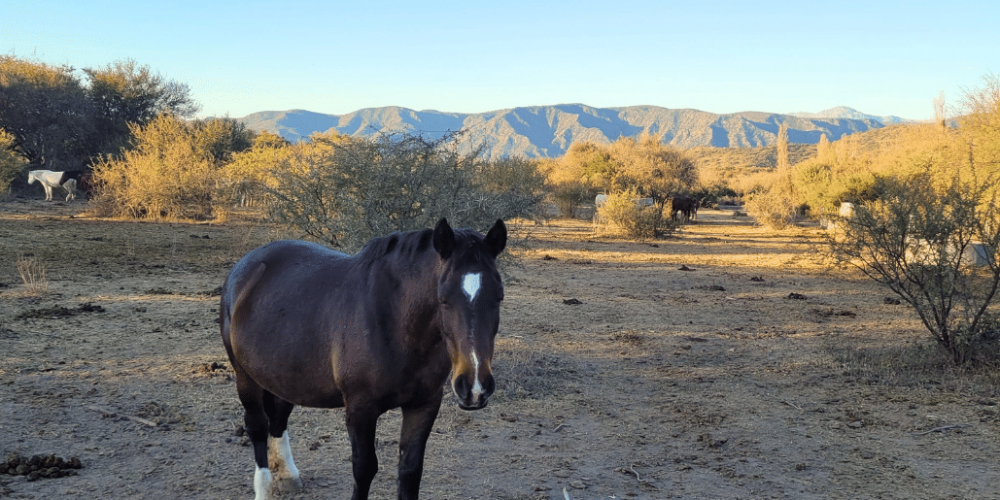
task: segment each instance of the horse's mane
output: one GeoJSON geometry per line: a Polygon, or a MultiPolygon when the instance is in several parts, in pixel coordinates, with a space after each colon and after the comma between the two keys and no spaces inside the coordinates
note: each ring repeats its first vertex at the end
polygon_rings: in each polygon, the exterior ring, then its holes
{"type": "Polygon", "coordinates": [[[393,253],[406,254],[411,257],[424,252],[432,247],[433,230],[428,229],[403,232],[394,232],[386,236],[373,238],[353,257],[363,262],[373,262],[393,253]]]}
{"type": "MultiPolygon", "coordinates": [[[[353,257],[360,261],[370,263],[397,253],[402,261],[411,260],[423,253],[432,249],[433,229],[423,229],[405,232],[394,232],[386,236],[373,238],[353,257]]],[[[481,241],[483,237],[474,230],[466,228],[454,229],[456,241],[459,246],[476,241],[481,241]]]]}

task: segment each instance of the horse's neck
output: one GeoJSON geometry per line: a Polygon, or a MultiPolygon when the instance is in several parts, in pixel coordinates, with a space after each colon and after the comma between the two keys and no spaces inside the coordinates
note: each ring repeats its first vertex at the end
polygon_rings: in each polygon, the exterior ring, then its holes
{"type": "Polygon", "coordinates": [[[403,300],[412,301],[405,304],[398,303],[394,304],[397,308],[397,320],[405,324],[397,325],[417,334],[412,340],[419,343],[428,344],[436,341],[440,335],[440,321],[438,310],[440,306],[437,295],[437,287],[440,276],[436,254],[425,261],[407,263],[398,261],[385,268],[383,272],[392,273],[403,282],[397,290],[404,293],[400,296],[389,299],[395,301],[403,300]]]}

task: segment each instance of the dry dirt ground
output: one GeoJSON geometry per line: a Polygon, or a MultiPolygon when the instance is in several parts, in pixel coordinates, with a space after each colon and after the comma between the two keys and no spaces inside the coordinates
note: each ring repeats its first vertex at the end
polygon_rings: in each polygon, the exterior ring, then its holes
{"type": "MultiPolygon", "coordinates": [[[[448,395],[429,444],[422,494],[427,499],[944,499],[1000,498],[1000,376],[994,371],[961,372],[947,367],[906,305],[886,303],[887,292],[852,271],[834,268],[824,256],[821,232],[812,226],[770,233],[726,212],[703,211],[700,221],[667,240],[640,242],[601,237],[584,221],[559,221],[522,228],[519,265],[511,269],[494,363],[499,387],[488,409],[463,413],[448,395]]],[[[85,205],[16,198],[0,202],[0,461],[12,454],[78,457],[84,466],[73,476],[30,480],[24,476],[0,475],[0,498],[252,499],[252,451],[241,434],[242,412],[216,325],[218,289],[231,265],[249,249],[276,236],[267,224],[233,221],[221,225],[108,221],[85,217],[85,205]],[[16,267],[33,260],[44,268],[41,290],[27,290],[16,267]]],[[[291,422],[292,448],[306,488],[283,499],[349,498],[352,481],[342,410],[295,409],[291,422]]],[[[380,468],[372,498],[393,499],[399,412],[389,412],[379,423],[380,468]]]]}

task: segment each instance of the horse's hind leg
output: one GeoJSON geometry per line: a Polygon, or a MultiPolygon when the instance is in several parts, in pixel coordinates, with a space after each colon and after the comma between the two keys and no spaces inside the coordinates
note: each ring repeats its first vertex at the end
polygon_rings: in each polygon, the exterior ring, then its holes
{"type": "Polygon", "coordinates": [[[277,397],[265,390],[264,395],[264,408],[269,420],[268,459],[270,467],[274,474],[274,485],[282,492],[301,490],[303,484],[291,453],[287,428],[287,422],[294,405],[277,397]]]}
{"type": "Polygon", "coordinates": [[[247,433],[253,446],[256,469],[254,480],[255,500],[270,500],[272,478],[268,463],[268,418],[265,412],[264,401],[265,391],[234,363],[239,398],[245,410],[244,420],[247,433]]]}
{"type": "Polygon", "coordinates": [[[68,202],[75,199],[76,195],[76,189],[77,183],[75,179],[69,179],[63,184],[63,188],[67,191],[66,201],[68,202]]]}

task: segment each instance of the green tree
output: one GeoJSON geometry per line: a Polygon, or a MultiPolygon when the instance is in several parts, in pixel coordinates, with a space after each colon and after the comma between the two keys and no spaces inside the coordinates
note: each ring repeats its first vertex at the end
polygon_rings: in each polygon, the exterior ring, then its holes
{"type": "Polygon", "coordinates": [[[183,118],[191,118],[198,109],[187,85],[168,79],[152,71],[148,65],[141,65],[131,59],[124,59],[102,67],[82,69],[89,79],[87,94],[94,107],[94,118],[95,136],[93,140],[94,153],[114,154],[128,145],[133,125],[143,126],[162,114],[167,113],[183,118]]]}
{"type": "Polygon", "coordinates": [[[0,195],[6,194],[10,188],[10,184],[25,168],[27,162],[19,155],[12,150],[13,146],[14,138],[9,134],[0,129],[0,195]]]}
{"type": "Polygon", "coordinates": [[[255,142],[256,132],[250,129],[242,122],[231,118],[211,118],[196,120],[189,122],[194,136],[198,142],[197,148],[207,150],[218,166],[230,161],[234,154],[250,149],[255,142]]]}
{"type": "Polygon", "coordinates": [[[11,137],[10,149],[25,159],[32,167],[56,170],[78,168],[87,157],[86,141],[91,129],[91,105],[86,96],[85,89],[73,72],[73,68],[64,66],[58,67],[20,59],[12,56],[0,56],[0,128],[6,131],[11,137]]]}

